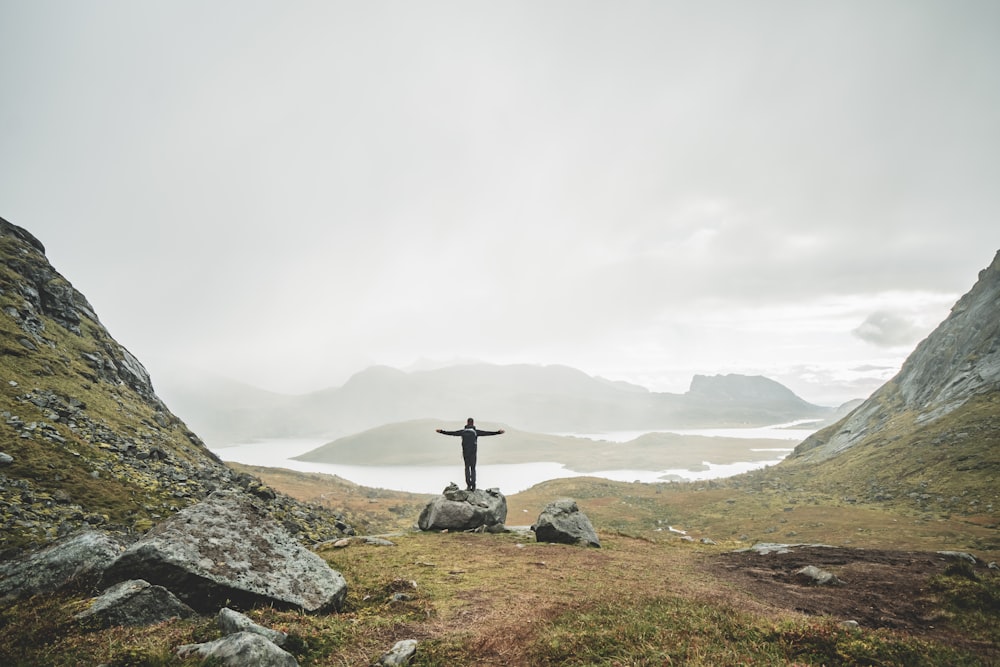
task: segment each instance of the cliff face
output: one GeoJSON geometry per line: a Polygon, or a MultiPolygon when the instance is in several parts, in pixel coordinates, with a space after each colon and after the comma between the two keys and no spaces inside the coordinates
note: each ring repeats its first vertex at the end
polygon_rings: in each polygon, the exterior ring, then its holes
{"type": "Polygon", "coordinates": [[[885,438],[889,432],[896,439],[960,411],[971,402],[981,403],[1000,392],[1000,252],[991,265],[980,273],[978,281],[969,292],[958,301],[947,318],[915,349],[896,376],[846,417],[832,426],[816,433],[798,446],[788,461],[814,462],[827,460],[854,447],[871,442],[873,438],[885,438]]]}
{"type": "Polygon", "coordinates": [[[42,244],[25,230],[0,218],[0,420],[0,556],[10,555],[25,547],[46,542],[88,525],[128,533],[141,532],[159,519],[207,496],[215,488],[240,485],[270,500],[278,515],[291,509],[294,502],[277,496],[250,476],[237,474],[222,463],[157,397],[145,367],[106,332],[86,298],[49,264],[42,244]]]}

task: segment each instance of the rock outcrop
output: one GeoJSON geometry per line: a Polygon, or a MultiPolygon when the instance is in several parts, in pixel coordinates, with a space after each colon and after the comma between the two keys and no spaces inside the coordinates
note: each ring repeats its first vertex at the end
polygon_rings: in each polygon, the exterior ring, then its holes
{"type": "Polygon", "coordinates": [[[541,512],[536,523],[530,528],[535,532],[536,540],[542,542],[576,544],[594,547],[600,547],[600,541],[588,517],[580,511],[576,502],[571,499],[559,499],[548,504],[541,512]]]}
{"type": "Polygon", "coordinates": [[[113,585],[92,601],[91,606],[74,617],[78,620],[102,628],[117,626],[137,626],[150,625],[174,618],[186,618],[196,615],[195,611],[181,601],[169,591],[161,586],[154,586],[143,580],[129,580],[113,585]]]}
{"type": "Polygon", "coordinates": [[[214,612],[226,605],[242,608],[265,604],[313,613],[339,610],[343,605],[347,587],[344,578],[317,555],[305,549],[281,526],[270,519],[250,495],[238,491],[218,491],[204,501],[181,511],[161,523],[125,551],[105,573],[108,582],[140,578],[167,588],[199,612],[214,612]]]}
{"type": "Polygon", "coordinates": [[[451,483],[440,495],[429,502],[418,518],[418,526],[422,531],[443,530],[455,530],[462,531],[483,530],[491,532],[503,532],[507,514],[506,497],[497,489],[466,491],[451,483]]]}

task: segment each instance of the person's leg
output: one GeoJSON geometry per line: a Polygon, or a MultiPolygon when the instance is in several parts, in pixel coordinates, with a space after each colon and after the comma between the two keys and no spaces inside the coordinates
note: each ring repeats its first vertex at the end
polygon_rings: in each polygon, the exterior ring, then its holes
{"type": "Polygon", "coordinates": [[[465,476],[468,490],[475,490],[476,482],[476,473],[475,471],[477,455],[476,446],[470,447],[463,447],[463,456],[465,464],[465,476]]]}

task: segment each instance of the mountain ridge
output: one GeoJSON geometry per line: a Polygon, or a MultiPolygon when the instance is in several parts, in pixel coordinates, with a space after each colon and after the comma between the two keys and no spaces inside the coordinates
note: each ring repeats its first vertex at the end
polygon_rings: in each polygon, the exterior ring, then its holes
{"type": "Polygon", "coordinates": [[[915,425],[934,421],[958,409],[976,395],[1000,391],[1000,251],[989,266],[980,272],[977,282],[955,305],[947,318],[916,347],[903,364],[899,373],[841,421],[815,434],[799,445],[790,460],[819,461],[833,456],[862,442],[894,418],[910,412],[915,425]]]}
{"type": "Polygon", "coordinates": [[[995,527],[1000,494],[996,481],[1000,476],[1000,251],[987,269],[982,270],[972,289],[957,301],[949,316],[914,349],[897,375],[842,419],[806,438],[779,464],[759,475],[778,483],[880,504],[897,504],[909,512],[955,514],[995,527]]]}

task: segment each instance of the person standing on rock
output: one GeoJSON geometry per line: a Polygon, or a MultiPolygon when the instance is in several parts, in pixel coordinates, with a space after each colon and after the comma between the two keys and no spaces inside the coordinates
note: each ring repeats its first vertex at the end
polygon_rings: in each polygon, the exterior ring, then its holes
{"type": "Polygon", "coordinates": [[[479,436],[489,436],[502,434],[506,431],[502,429],[495,431],[489,431],[477,429],[474,423],[474,419],[470,417],[463,429],[451,431],[436,428],[436,432],[441,434],[461,437],[464,463],[465,477],[468,490],[474,491],[476,487],[477,442],[479,436]]]}

